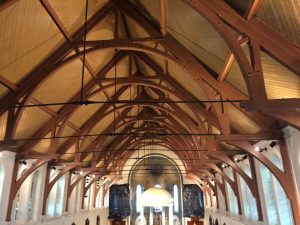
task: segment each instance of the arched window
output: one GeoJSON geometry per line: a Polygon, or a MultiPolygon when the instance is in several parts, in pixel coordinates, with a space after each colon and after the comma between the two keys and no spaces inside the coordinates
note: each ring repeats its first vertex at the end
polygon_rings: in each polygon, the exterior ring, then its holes
{"type": "MultiPolygon", "coordinates": [[[[238,210],[237,197],[236,197],[234,192],[228,182],[227,181],[225,182],[227,193],[228,199],[228,203],[230,210],[231,214],[234,215],[238,215],[238,210]]],[[[231,168],[227,168],[229,169],[224,170],[225,174],[233,181],[233,172],[231,168]]]]}
{"type": "Polygon", "coordinates": [[[57,216],[61,216],[63,211],[63,204],[65,184],[65,176],[63,176],[58,180],[57,191],[56,198],[55,211],[55,215],[57,216]]]}
{"type": "Polygon", "coordinates": [[[98,215],[96,219],[96,225],[100,225],[100,216],[98,215]]]}
{"type": "Polygon", "coordinates": [[[85,225],[89,225],[89,219],[86,219],[85,224],[85,225]]]}
{"type": "Polygon", "coordinates": [[[218,225],[218,219],[216,219],[214,225],[218,225]]]}
{"type": "MultiPolygon", "coordinates": [[[[271,173],[269,169],[262,164],[260,164],[260,169],[262,185],[267,211],[268,220],[269,224],[293,224],[292,214],[289,200],[287,198],[285,192],[275,176],[271,173]]],[[[282,163],[279,157],[275,153],[271,157],[271,161],[280,169],[282,169],[282,163]]]]}
{"type": "MultiPolygon", "coordinates": [[[[15,214],[14,216],[15,220],[18,220],[21,213],[20,214],[21,209],[23,209],[26,207],[22,206],[21,201],[21,194],[22,190],[24,193],[24,182],[19,189],[16,195],[15,200],[15,214]]],[[[20,178],[27,170],[26,166],[25,168],[19,170],[18,173],[18,177],[20,178]]],[[[27,178],[25,181],[26,182],[27,178]]]]}
{"type": "Polygon", "coordinates": [[[179,210],[179,199],[178,194],[179,196],[178,189],[178,188],[176,184],[173,186],[173,191],[174,205],[174,212],[178,212],[179,210]]]}
{"type": "Polygon", "coordinates": [[[47,215],[51,217],[56,216],[61,216],[63,211],[63,202],[65,190],[65,176],[62,176],[55,184],[52,189],[50,193],[48,198],[47,211],[47,215]]]}
{"type": "Polygon", "coordinates": [[[278,224],[278,220],[276,207],[275,202],[275,197],[274,193],[273,188],[272,176],[269,170],[262,164],[260,164],[260,171],[262,179],[262,184],[267,211],[268,220],[269,224],[278,224]]]}
{"type": "MultiPolygon", "coordinates": [[[[246,220],[252,220],[254,221],[258,219],[256,203],[255,199],[252,194],[247,184],[241,176],[238,176],[239,180],[240,189],[242,200],[242,204],[243,210],[246,220]]],[[[251,174],[250,170],[251,169],[247,166],[243,168],[243,170],[247,175],[251,174]]]]}
{"type": "Polygon", "coordinates": [[[37,184],[38,179],[39,175],[39,171],[35,171],[33,175],[32,176],[30,191],[29,195],[28,208],[27,210],[28,214],[28,221],[31,221],[33,218],[34,206],[36,194],[37,184]]]}
{"type": "Polygon", "coordinates": [[[4,170],[3,166],[0,165],[0,203],[1,201],[2,192],[4,180],[4,170]]]}
{"type": "Polygon", "coordinates": [[[73,221],[72,225],[76,225],[73,221]]]}
{"type": "MultiPolygon", "coordinates": [[[[274,190],[273,190],[275,194],[275,200],[277,203],[277,209],[281,225],[282,224],[293,224],[292,214],[291,210],[290,203],[285,193],[285,192],[277,179],[272,175],[272,179],[274,190]]],[[[282,163],[278,156],[274,154],[271,158],[272,162],[279,168],[282,169],[282,163]]]]}
{"type": "Polygon", "coordinates": [[[142,188],[141,185],[137,185],[136,190],[136,210],[137,212],[141,212],[142,208],[141,203],[142,192],[142,188]]]}
{"type": "Polygon", "coordinates": [[[103,191],[103,186],[101,186],[97,194],[96,202],[96,206],[97,208],[101,208],[102,207],[101,203],[102,205],[103,191]]]}
{"type": "Polygon", "coordinates": [[[209,218],[209,225],[213,225],[213,220],[211,216],[209,218]]]}

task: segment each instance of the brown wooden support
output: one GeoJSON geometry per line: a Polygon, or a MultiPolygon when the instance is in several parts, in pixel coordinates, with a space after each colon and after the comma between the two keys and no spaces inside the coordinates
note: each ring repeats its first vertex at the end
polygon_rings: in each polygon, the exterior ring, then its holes
{"type": "MultiPolygon", "coordinates": [[[[84,209],[84,200],[87,193],[89,189],[99,178],[103,176],[104,175],[97,175],[86,185],[85,183],[83,186],[82,196],[80,197],[82,197],[81,200],[82,200],[81,204],[81,208],[84,209]]],[[[95,198],[95,196],[93,196],[93,201],[95,198]]],[[[92,204],[94,205],[95,201],[94,203],[94,200],[92,204]]]]}
{"type": "Polygon", "coordinates": [[[295,224],[300,224],[300,204],[297,200],[298,195],[297,194],[297,188],[293,174],[292,169],[291,162],[288,149],[284,138],[282,137],[278,142],[280,150],[283,166],[284,171],[286,176],[286,184],[289,188],[288,193],[286,193],[286,194],[289,199],[292,208],[295,224]]]}
{"type": "MultiPolygon", "coordinates": [[[[68,42],[64,42],[59,48],[51,54],[37,67],[28,74],[22,79],[18,85],[18,90],[15,92],[6,94],[2,97],[0,101],[1,105],[10,105],[16,103],[18,99],[19,99],[27,93],[31,92],[46,78],[48,74],[56,68],[55,63],[71,52],[72,46],[68,42]]],[[[87,24],[87,31],[89,31],[100,21],[107,16],[114,7],[114,3],[115,2],[111,1],[103,7],[90,18],[87,24]]],[[[84,33],[84,24],[73,34],[73,40],[80,40],[84,33]]],[[[5,108],[0,108],[0,116],[7,110],[5,108]]]]}
{"type": "Polygon", "coordinates": [[[67,195],[66,206],[65,211],[68,211],[69,201],[71,195],[76,185],[85,177],[90,174],[95,172],[95,169],[93,169],[91,170],[82,172],[82,174],[78,176],[74,182],[72,183],[71,184],[72,179],[69,179],[68,184],[67,195]]]}
{"type": "Polygon", "coordinates": [[[79,165],[79,163],[72,163],[65,166],[64,167],[51,181],[50,178],[52,167],[51,165],[48,165],[46,177],[45,182],[45,187],[43,199],[42,215],[44,215],[46,214],[47,202],[49,195],[53,187],[60,178],[65,175],[65,174],[79,165]]]}
{"type": "Polygon", "coordinates": [[[219,29],[220,25],[217,24],[218,21],[222,23],[223,21],[229,25],[242,34],[246,35],[251,38],[255,38],[261,47],[269,53],[275,58],[294,72],[300,76],[300,63],[294,63],[299,61],[300,50],[294,45],[280,34],[258,19],[253,17],[249,22],[243,18],[231,8],[227,6],[225,2],[214,0],[209,2],[209,3],[204,0],[182,0],[191,6],[207,19],[214,27],[215,29],[219,31],[220,35],[224,38],[224,33],[219,29]]]}
{"type": "Polygon", "coordinates": [[[110,180],[107,178],[103,179],[105,180],[100,180],[102,181],[99,185],[99,186],[95,188],[94,195],[94,201],[93,202],[95,208],[96,206],[96,204],[97,196],[100,190],[104,184],[108,181],[110,180]]]}
{"type": "Polygon", "coordinates": [[[266,166],[279,182],[284,190],[288,198],[289,199],[290,199],[293,211],[294,220],[297,225],[300,224],[300,212],[299,203],[294,199],[297,199],[296,188],[293,177],[291,174],[291,168],[287,150],[284,143],[283,139],[281,138],[279,142],[282,149],[280,150],[282,154],[283,163],[285,171],[284,172],[275,165],[267,158],[259,152],[256,152],[251,144],[245,141],[232,141],[228,142],[244,150],[253,156],[266,166]]]}
{"type": "Polygon", "coordinates": [[[254,182],[251,177],[250,177],[238,166],[233,162],[229,156],[225,155],[214,155],[213,157],[218,159],[222,161],[232,167],[241,177],[245,181],[248,186],[254,197],[256,197],[255,187],[254,182]]]}
{"type": "Polygon", "coordinates": [[[11,217],[13,202],[16,195],[16,194],[23,183],[34,171],[43,165],[52,160],[50,159],[40,159],[35,162],[31,167],[29,167],[21,177],[17,179],[18,172],[19,168],[19,162],[17,158],[15,161],[15,162],[12,179],[11,189],[10,191],[8,204],[7,209],[6,221],[11,221],[11,217]]]}

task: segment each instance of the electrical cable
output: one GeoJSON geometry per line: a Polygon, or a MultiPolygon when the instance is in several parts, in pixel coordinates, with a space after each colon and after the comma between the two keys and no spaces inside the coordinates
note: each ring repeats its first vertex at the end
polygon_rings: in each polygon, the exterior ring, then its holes
{"type": "Polygon", "coordinates": [[[153,104],[151,103],[160,104],[189,104],[196,103],[194,104],[209,103],[213,104],[216,103],[237,103],[246,102],[249,100],[211,100],[213,101],[207,100],[179,100],[173,101],[161,99],[153,99],[151,100],[122,100],[100,101],[91,101],[87,100],[83,101],[58,102],[49,103],[33,104],[27,104],[21,105],[23,104],[6,105],[2,105],[1,104],[0,109],[21,108],[45,107],[49,106],[53,106],[74,105],[83,105],[83,104],[87,106],[89,105],[102,104],[153,104]]]}
{"type": "Polygon", "coordinates": [[[83,95],[84,83],[85,69],[86,53],[86,45],[87,29],[87,24],[88,8],[88,0],[86,0],[85,16],[84,33],[84,39],[83,54],[82,67],[81,86],[80,99],[80,103],[81,105],[84,104],[83,95]]]}

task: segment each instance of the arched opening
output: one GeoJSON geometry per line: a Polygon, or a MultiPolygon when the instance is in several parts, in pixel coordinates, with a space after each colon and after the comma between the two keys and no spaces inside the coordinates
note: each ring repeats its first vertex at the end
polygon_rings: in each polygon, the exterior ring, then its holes
{"type": "Polygon", "coordinates": [[[216,219],[214,223],[214,225],[218,225],[219,221],[218,223],[218,219],[216,219]]]}
{"type": "Polygon", "coordinates": [[[32,176],[30,191],[29,194],[30,192],[28,203],[27,209],[28,207],[27,215],[28,221],[34,220],[33,219],[35,208],[37,184],[39,176],[39,171],[35,171],[33,175],[32,176]]]}
{"type": "Polygon", "coordinates": [[[211,216],[209,216],[209,225],[213,225],[213,220],[211,216]]]}
{"type": "Polygon", "coordinates": [[[89,224],[89,220],[88,217],[85,221],[85,225],[89,225],[90,223],[89,224]]]}
{"type": "MultiPolygon", "coordinates": [[[[265,203],[267,211],[267,216],[269,224],[293,224],[293,220],[292,215],[290,203],[287,197],[285,192],[279,182],[273,174],[262,164],[260,164],[260,172],[265,203]]],[[[272,154],[271,161],[280,169],[282,169],[282,163],[280,159],[276,154],[272,154]]]]}
{"type": "MultiPolygon", "coordinates": [[[[54,185],[49,195],[47,203],[47,210],[46,215],[49,217],[54,217],[61,216],[63,212],[63,203],[65,192],[65,176],[63,176],[59,178],[59,179],[54,185]]],[[[55,176],[56,172],[53,172],[53,176],[55,176]]]]}
{"type": "MultiPolygon", "coordinates": [[[[242,177],[238,175],[238,179],[240,187],[240,191],[242,200],[242,206],[243,214],[246,220],[248,220],[257,221],[258,217],[257,210],[256,201],[252,194],[252,193],[249,187],[245,181],[242,177]]],[[[242,168],[245,173],[249,176],[251,177],[251,173],[250,168],[247,163],[247,165],[243,166],[242,168]]]]}
{"type": "MultiPolygon", "coordinates": [[[[282,224],[293,224],[293,218],[290,203],[289,199],[287,197],[285,192],[277,179],[272,174],[273,191],[275,198],[276,204],[280,222],[282,224]]],[[[282,169],[283,166],[281,161],[279,157],[275,154],[273,154],[271,158],[271,160],[278,168],[282,169]]]]}
{"type": "Polygon", "coordinates": [[[100,225],[100,216],[98,215],[96,219],[96,225],[100,225]]]}
{"type": "MultiPolygon", "coordinates": [[[[28,182],[28,177],[23,184],[21,186],[17,192],[14,202],[13,208],[14,212],[13,219],[17,221],[18,220],[24,220],[26,212],[24,212],[24,209],[26,209],[26,203],[28,203],[23,200],[24,193],[26,193],[26,187],[25,183],[28,182]]],[[[27,170],[28,168],[24,165],[22,165],[18,172],[18,177],[22,177],[27,170]]]]}
{"type": "MultiPolygon", "coordinates": [[[[132,209],[131,214],[132,221],[135,221],[131,224],[139,224],[142,220],[157,224],[162,224],[171,219],[177,223],[181,224],[182,218],[182,207],[180,191],[182,188],[182,180],[181,175],[174,163],[165,157],[157,155],[148,155],[136,163],[131,170],[129,178],[129,182],[132,190],[134,190],[131,194],[131,200],[134,204],[131,205],[132,209]],[[172,199],[172,203],[170,206],[166,206],[161,203],[157,203],[157,205],[148,205],[145,202],[144,194],[153,189],[153,193],[162,190],[169,194],[172,199]]],[[[154,198],[152,202],[154,204],[155,200],[154,198]]]]}

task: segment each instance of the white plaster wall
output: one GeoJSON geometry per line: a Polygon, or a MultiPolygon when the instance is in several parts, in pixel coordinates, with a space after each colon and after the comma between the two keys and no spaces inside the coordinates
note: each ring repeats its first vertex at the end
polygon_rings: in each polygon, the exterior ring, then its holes
{"type": "Polygon", "coordinates": [[[74,214],[67,214],[63,216],[55,218],[48,219],[44,219],[44,221],[38,223],[26,224],[24,225],[72,225],[73,222],[77,225],[84,225],[87,218],[89,219],[90,225],[96,225],[96,219],[99,214],[100,218],[100,225],[109,225],[108,214],[108,209],[102,208],[103,209],[98,209],[87,211],[83,211],[83,210],[74,214]]]}
{"type": "Polygon", "coordinates": [[[209,217],[211,216],[215,222],[215,219],[218,219],[218,223],[219,225],[223,225],[224,223],[227,225],[263,225],[263,223],[261,222],[250,222],[243,220],[244,219],[240,216],[231,217],[229,213],[222,212],[217,210],[213,210],[210,208],[206,208],[205,211],[205,216],[204,223],[205,225],[209,225],[209,217]]]}
{"type": "MultiPolygon", "coordinates": [[[[243,216],[234,216],[234,217],[224,210],[222,206],[224,202],[222,194],[218,191],[220,206],[221,204],[220,210],[213,209],[212,207],[207,207],[205,213],[205,225],[208,225],[209,218],[210,214],[214,220],[217,218],[220,225],[226,224],[227,225],[257,224],[261,224],[266,225],[268,224],[267,217],[266,206],[264,198],[264,193],[262,187],[261,180],[263,179],[260,175],[259,165],[258,160],[255,159],[255,166],[258,182],[258,186],[261,197],[263,214],[265,221],[261,222],[255,221],[245,221],[243,216]]],[[[290,158],[292,166],[293,172],[297,187],[298,191],[298,202],[300,199],[299,197],[300,193],[300,131],[289,126],[283,129],[283,130],[288,148],[290,158]]],[[[261,141],[257,143],[252,147],[257,146],[261,148],[267,147],[269,151],[260,153],[269,158],[274,154],[278,156],[281,160],[280,150],[278,145],[272,148],[268,145],[272,142],[270,141],[261,141]]],[[[239,167],[243,168],[249,162],[246,160],[240,163],[239,162],[239,167]]]]}
{"type": "Polygon", "coordinates": [[[15,159],[15,153],[7,151],[4,151],[0,152],[0,163],[3,167],[4,170],[3,187],[0,202],[1,209],[0,212],[0,223],[1,225],[5,223],[6,214],[7,212],[7,207],[9,195],[9,193],[11,185],[13,170],[15,159]]]}

